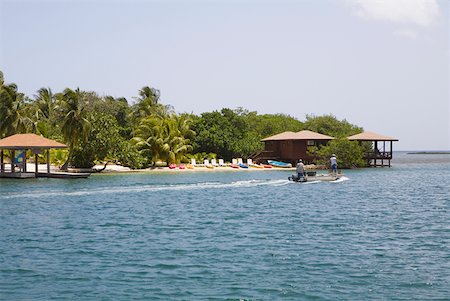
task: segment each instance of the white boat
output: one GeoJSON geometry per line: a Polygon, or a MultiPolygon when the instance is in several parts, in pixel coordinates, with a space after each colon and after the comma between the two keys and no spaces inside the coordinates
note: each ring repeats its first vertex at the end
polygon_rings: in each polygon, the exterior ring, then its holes
{"type": "Polygon", "coordinates": [[[295,182],[308,182],[321,181],[325,181],[329,182],[331,181],[335,181],[343,177],[345,175],[341,174],[316,174],[316,172],[307,172],[305,176],[300,178],[296,175],[293,175],[289,177],[288,176],[288,180],[295,182]]]}

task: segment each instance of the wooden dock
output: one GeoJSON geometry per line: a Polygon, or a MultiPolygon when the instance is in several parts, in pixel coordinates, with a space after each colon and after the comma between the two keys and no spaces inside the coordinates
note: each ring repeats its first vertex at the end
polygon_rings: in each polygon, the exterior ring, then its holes
{"type": "Polygon", "coordinates": [[[31,172],[1,172],[0,174],[0,178],[26,179],[35,178],[50,178],[69,179],[73,179],[88,178],[90,175],[90,173],[81,173],[59,172],[54,172],[48,173],[40,172],[36,174],[37,173],[31,172]]]}

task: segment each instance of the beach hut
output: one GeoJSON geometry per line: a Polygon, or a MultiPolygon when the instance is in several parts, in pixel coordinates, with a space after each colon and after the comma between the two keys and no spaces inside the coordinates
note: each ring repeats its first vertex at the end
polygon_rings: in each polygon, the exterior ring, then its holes
{"type": "Polygon", "coordinates": [[[368,166],[372,167],[376,167],[378,166],[382,167],[386,166],[390,167],[393,154],[393,142],[399,140],[388,136],[381,135],[373,132],[364,132],[359,134],[358,134],[347,137],[350,141],[367,142],[372,142],[372,149],[364,154],[364,158],[366,161],[368,166]]]}
{"type": "Polygon", "coordinates": [[[13,178],[32,178],[40,176],[45,177],[82,177],[82,174],[74,175],[67,173],[52,174],[50,171],[50,149],[63,148],[67,148],[66,145],[53,140],[42,137],[35,134],[16,134],[0,140],[0,177],[13,178]],[[31,153],[35,155],[35,172],[27,172],[26,152],[31,150],[31,153]],[[46,152],[47,173],[39,173],[38,168],[38,155],[43,153],[46,152]],[[7,173],[5,166],[5,149],[10,152],[10,169],[7,173]],[[21,153],[23,160],[20,164],[16,164],[16,153],[21,153]]]}
{"type": "Polygon", "coordinates": [[[303,130],[298,132],[285,132],[269,137],[262,139],[264,143],[264,150],[253,159],[258,162],[267,162],[267,160],[274,160],[293,163],[294,165],[300,157],[304,162],[309,163],[315,158],[308,154],[307,150],[309,146],[320,146],[335,138],[330,136],[307,130],[303,130]]]}

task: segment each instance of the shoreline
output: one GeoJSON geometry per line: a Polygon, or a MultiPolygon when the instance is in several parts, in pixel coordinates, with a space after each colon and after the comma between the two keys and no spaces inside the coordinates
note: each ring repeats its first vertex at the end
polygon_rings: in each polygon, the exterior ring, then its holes
{"type": "MultiPolygon", "coordinates": [[[[246,168],[232,168],[229,166],[221,166],[210,168],[203,166],[196,166],[192,169],[184,168],[186,169],[178,169],[180,168],[171,169],[168,167],[153,167],[142,169],[133,169],[115,164],[108,164],[104,170],[100,171],[94,171],[97,170],[103,169],[104,165],[96,165],[91,168],[93,169],[85,168],[69,168],[68,171],[77,173],[78,172],[85,173],[85,172],[93,174],[110,174],[133,173],[184,173],[207,172],[235,172],[276,171],[280,171],[284,170],[289,171],[295,171],[296,167],[284,168],[277,167],[267,168],[256,168],[252,167],[246,168]]],[[[304,169],[313,171],[316,170],[328,170],[322,166],[310,165],[306,165],[304,169]]],[[[38,171],[45,173],[47,172],[47,164],[38,164],[38,171]]],[[[27,163],[27,172],[35,172],[35,163],[27,163]]],[[[56,165],[50,165],[50,172],[60,172],[61,170],[56,165]]],[[[7,162],[5,171],[9,173],[10,169],[7,162]]]]}
{"type": "MultiPolygon", "coordinates": [[[[275,167],[269,168],[255,168],[251,167],[247,168],[240,168],[238,169],[227,166],[208,168],[204,166],[197,166],[192,169],[184,168],[186,169],[179,169],[178,167],[174,169],[170,169],[169,167],[154,167],[143,169],[132,169],[114,164],[110,164],[112,165],[107,165],[106,169],[100,172],[95,172],[92,174],[99,174],[122,173],[152,173],[165,172],[163,173],[172,172],[174,173],[179,172],[185,173],[184,172],[190,173],[195,172],[243,172],[266,171],[279,171],[284,170],[295,171],[296,167],[286,168],[279,168],[275,167]]],[[[308,170],[326,170],[314,165],[307,165],[306,168],[308,170]]],[[[92,169],[98,169],[103,168],[104,165],[95,165],[92,169]]]]}

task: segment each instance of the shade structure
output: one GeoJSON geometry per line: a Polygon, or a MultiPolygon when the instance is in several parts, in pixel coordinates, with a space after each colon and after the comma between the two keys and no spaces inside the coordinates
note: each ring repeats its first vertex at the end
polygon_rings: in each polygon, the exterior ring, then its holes
{"type": "Polygon", "coordinates": [[[38,177],[38,154],[46,150],[47,156],[47,174],[50,174],[50,154],[49,150],[53,148],[67,148],[67,146],[56,141],[34,134],[16,134],[0,140],[0,175],[3,177],[31,177],[31,174],[27,172],[26,151],[31,149],[35,157],[35,168],[34,177],[38,177]],[[5,173],[4,153],[4,149],[9,150],[11,157],[11,173],[5,173]],[[23,162],[19,164],[19,162],[15,162],[15,154],[16,150],[24,150],[23,157],[23,162]],[[19,173],[15,172],[16,164],[19,168],[19,173]]]}
{"type": "Polygon", "coordinates": [[[349,140],[366,141],[398,141],[398,139],[387,136],[382,135],[372,132],[365,132],[358,134],[347,137],[349,140]]]}
{"type": "Polygon", "coordinates": [[[34,134],[17,134],[10,136],[0,140],[0,149],[18,150],[19,149],[38,149],[43,150],[41,149],[62,148],[67,148],[66,145],[50,139],[34,134]]]}
{"type": "Polygon", "coordinates": [[[358,134],[347,137],[349,141],[350,140],[354,141],[358,141],[359,143],[368,142],[372,143],[372,151],[365,151],[364,158],[367,162],[367,166],[376,167],[382,167],[386,166],[391,167],[391,162],[393,155],[393,141],[398,141],[398,139],[383,135],[378,134],[373,132],[364,132],[358,134]]]}
{"type": "Polygon", "coordinates": [[[295,132],[289,132],[291,131],[281,133],[273,136],[262,139],[262,141],[266,141],[287,140],[331,140],[335,138],[333,137],[307,130],[301,130],[303,131],[295,132]]]}

